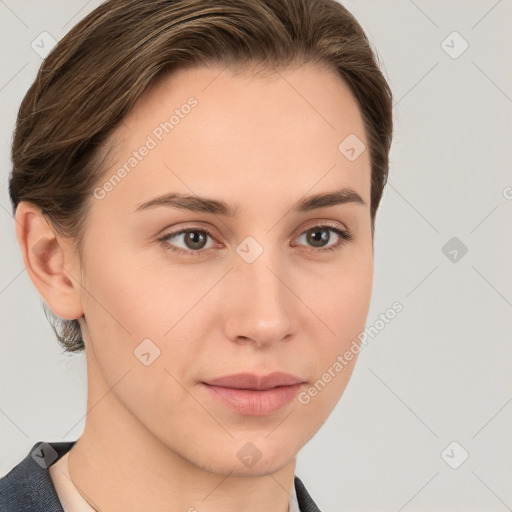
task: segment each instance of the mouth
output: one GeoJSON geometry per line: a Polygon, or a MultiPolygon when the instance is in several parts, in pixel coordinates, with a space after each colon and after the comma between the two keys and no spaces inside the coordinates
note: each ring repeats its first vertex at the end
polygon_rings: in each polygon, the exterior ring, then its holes
{"type": "Polygon", "coordinates": [[[260,391],[267,390],[280,386],[289,386],[299,384],[305,382],[301,378],[291,374],[282,372],[275,372],[265,375],[260,375],[249,373],[239,373],[216,378],[205,381],[205,384],[229,388],[256,390],[260,391]]]}
{"type": "Polygon", "coordinates": [[[239,414],[249,416],[263,416],[272,414],[291,402],[300,389],[305,380],[293,375],[281,372],[275,372],[268,375],[260,375],[245,373],[230,375],[206,381],[201,383],[207,392],[220,404],[239,414]]]}

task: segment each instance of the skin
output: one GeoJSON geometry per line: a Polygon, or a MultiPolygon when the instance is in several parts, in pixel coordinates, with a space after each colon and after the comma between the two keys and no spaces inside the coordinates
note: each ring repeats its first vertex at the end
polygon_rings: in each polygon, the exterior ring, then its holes
{"type": "MultiPolygon", "coordinates": [[[[315,383],[363,331],[370,303],[373,279],[373,247],[370,211],[370,158],[367,150],[351,162],[337,149],[341,141],[353,133],[367,145],[359,109],[346,84],[333,71],[309,65],[271,75],[235,74],[219,67],[188,69],[163,78],[146,91],[112,136],[112,161],[104,177],[109,178],[164,120],[193,95],[199,104],[103,199],[91,198],[83,262],[73,252],[73,239],[59,237],[34,205],[22,201],[16,213],[18,239],[29,275],[49,307],[61,318],[80,320],[85,342],[88,378],[87,414],[84,431],[70,454],[69,467],[74,481],[91,503],[104,510],[198,510],[208,512],[231,510],[286,512],[293,486],[297,453],[325,422],[344,391],[354,367],[357,356],[305,406],[296,399],[274,413],[258,417],[237,414],[211,398],[201,381],[243,371],[263,374],[281,370],[304,378],[303,391],[315,383]],[[234,218],[161,206],[135,213],[136,206],[166,192],[196,194],[238,205],[239,216],[234,218]],[[158,238],[187,227],[211,229],[200,255],[179,255],[168,250],[158,238]],[[337,191],[346,186],[357,192],[367,204],[347,203],[296,214],[290,210],[299,199],[313,194],[337,191]],[[325,245],[314,245],[305,237],[309,229],[328,223],[349,230],[354,240],[345,242],[332,231],[325,245]],[[249,235],[264,249],[261,255],[249,265],[235,249],[249,235]],[[160,350],[160,356],[146,367],[133,352],[148,337],[160,350]],[[250,468],[242,464],[236,453],[249,441],[261,452],[261,459],[250,468]],[[320,252],[321,247],[340,243],[339,250],[320,252]]],[[[180,236],[166,240],[179,248],[198,251],[180,236]]]]}

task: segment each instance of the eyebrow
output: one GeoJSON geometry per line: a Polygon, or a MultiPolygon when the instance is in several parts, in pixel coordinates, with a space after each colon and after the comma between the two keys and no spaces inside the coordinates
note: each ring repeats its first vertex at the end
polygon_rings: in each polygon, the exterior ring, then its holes
{"type": "MultiPolygon", "coordinates": [[[[231,217],[236,217],[240,211],[238,204],[231,205],[226,202],[209,198],[176,193],[169,193],[154,198],[146,202],[139,204],[135,211],[140,211],[163,206],[186,210],[194,212],[207,213],[231,217]]],[[[318,194],[300,199],[292,208],[292,212],[297,213],[303,213],[316,209],[323,208],[350,203],[359,204],[366,207],[366,203],[357,192],[349,188],[343,188],[343,189],[329,193],[318,194]]]]}

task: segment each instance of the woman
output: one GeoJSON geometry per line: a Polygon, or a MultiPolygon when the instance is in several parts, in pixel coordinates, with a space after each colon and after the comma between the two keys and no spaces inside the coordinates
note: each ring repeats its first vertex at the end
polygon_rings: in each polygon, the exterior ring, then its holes
{"type": "Polygon", "coordinates": [[[373,237],[376,214],[387,178],[392,128],[392,96],[362,28],[348,11],[333,0],[161,0],[110,0],[99,6],[68,33],[46,59],[20,107],[12,149],[13,167],[9,188],[16,220],[16,232],[26,269],[45,302],[59,342],[70,352],[85,350],[88,379],[87,414],[83,434],[73,442],[36,443],[29,454],[0,481],[1,510],[215,511],[219,510],[314,511],[319,510],[295,471],[296,455],[324,423],[344,391],[354,367],[369,306],[373,280],[373,237]]]}

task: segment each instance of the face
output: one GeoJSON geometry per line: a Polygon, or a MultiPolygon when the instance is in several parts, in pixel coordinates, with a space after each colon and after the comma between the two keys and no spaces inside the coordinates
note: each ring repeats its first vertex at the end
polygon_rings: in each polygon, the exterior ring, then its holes
{"type": "Polygon", "coordinates": [[[217,473],[240,475],[263,475],[285,466],[323,424],[344,391],[356,361],[358,336],[363,331],[370,301],[373,278],[373,256],[370,210],[370,159],[361,118],[356,102],[342,80],[332,72],[315,66],[283,71],[280,75],[235,74],[223,69],[202,67],[166,76],[144,94],[113,135],[111,162],[91,199],[83,262],[82,324],[90,373],[107,384],[123,410],[130,412],[145,432],[195,466],[217,473]],[[281,371],[297,379],[259,381],[245,378],[213,385],[215,379],[241,373],[264,376],[281,371]],[[256,464],[245,463],[247,456],[260,457],[256,464]]]}

